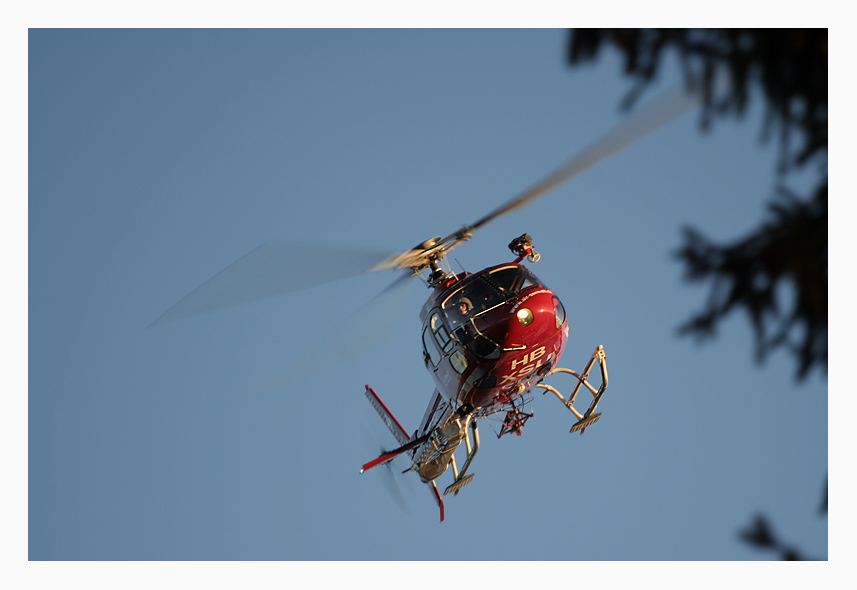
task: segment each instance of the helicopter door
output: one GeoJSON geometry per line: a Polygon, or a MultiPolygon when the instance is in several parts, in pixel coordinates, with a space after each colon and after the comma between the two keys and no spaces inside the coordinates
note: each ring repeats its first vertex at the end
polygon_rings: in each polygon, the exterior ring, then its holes
{"type": "Polygon", "coordinates": [[[427,366],[430,370],[436,370],[437,366],[442,358],[442,353],[439,346],[432,335],[428,326],[423,333],[424,359],[427,366]]]}
{"type": "Polygon", "coordinates": [[[442,321],[439,313],[434,313],[431,318],[429,324],[425,329],[423,333],[423,342],[427,365],[432,369],[436,370],[443,357],[448,356],[453,347],[454,343],[442,321]]]}
{"type": "Polygon", "coordinates": [[[441,386],[441,390],[450,394],[458,389],[460,382],[461,375],[467,367],[467,361],[463,354],[455,349],[455,342],[450,335],[439,313],[433,313],[424,332],[423,337],[427,368],[432,372],[437,384],[441,386]]]}

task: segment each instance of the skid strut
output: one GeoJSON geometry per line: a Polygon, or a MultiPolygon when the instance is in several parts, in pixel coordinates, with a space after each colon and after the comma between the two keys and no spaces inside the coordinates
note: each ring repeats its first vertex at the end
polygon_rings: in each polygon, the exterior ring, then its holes
{"type": "Polygon", "coordinates": [[[557,373],[565,373],[574,376],[578,381],[569,399],[567,401],[558,390],[552,386],[540,383],[536,386],[551,392],[579,419],[572,427],[570,433],[578,431],[583,434],[585,428],[597,422],[601,418],[601,413],[594,413],[601,398],[608,385],[608,378],[606,364],[606,356],[603,346],[599,345],[593,354],[582,373],[578,373],[572,370],[558,367],[549,372],[548,376],[557,373]],[[593,395],[593,400],[585,413],[581,414],[574,406],[577,395],[584,385],[593,395]],[[601,385],[597,390],[588,380],[590,372],[596,361],[599,365],[601,374],[601,385]]]}
{"type": "Polygon", "coordinates": [[[474,474],[466,475],[468,469],[479,448],[479,436],[477,424],[477,420],[472,419],[472,415],[468,415],[466,420],[465,429],[465,442],[467,453],[467,457],[461,471],[458,471],[454,455],[451,458],[451,465],[453,470],[454,482],[445,489],[444,495],[451,493],[457,495],[460,489],[472,481],[474,474]],[[470,433],[466,430],[468,425],[473,431],[473,439],[471,443],[470,433]]]}

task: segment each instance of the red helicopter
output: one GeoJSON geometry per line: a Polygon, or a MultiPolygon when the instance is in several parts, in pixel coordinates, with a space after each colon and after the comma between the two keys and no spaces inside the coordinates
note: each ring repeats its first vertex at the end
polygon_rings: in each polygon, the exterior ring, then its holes
{"type": "MultiPolygon", "coordinates": [[[[268,242],[227,268],[163,314],[153,325],[354,275],[393,269],[403,274],[375,300],[387,303],[385,296],[413,277],[420,277],[431,292],[420,312],[422,355],[435,387],[419,427],[410,435],[373,389],[366,384],[364,393],[400,445],[363,465],[361,473],[405,455],[412,464],[405,472],[413,471],[428,485],[440,509],[440,521],[444,520],[443,495],[457,494],[475,477],[469,470],[480,445],[478,423],[483,419],[499,423],[498,439],[511,432],[519,436],[532,413],[525,410],[537,388],[554,394],[577,418],[569,431],[582,433],[602,416],[596,410],[608,385],[605,348],[598,346],[581,373],[558,366],[569,335],[568,317],[559,297],[522,263],[540,260],[527,233],[509,243],[515,259],[477,272],[453,274],[444,263],[445,256],[484,225],[531,202],[554,187],[589,168],[698,104],[698,99],[677,88],[659,98],[540,183],[474,223],[444,238],[436,237],[391,258],[372,252],[360,259],[367,265],[353,264],[358,254],[349,249],[344,265],[342,249],[318,248],[311,251],[320,274],[302,276],[297,286],[288,272],[272,272],[293,256],[296,244],[268,242]],[[542,382],[558,373],[570,375],[577,381],[567,400],[554,386],[542,382]],[[435,481],[451,467],[453,480],[441,494],[435,481]],[[593,397],[583,413],[574,405],[583,388],[593,397]],[[467,454],[460,468],[454,454],[463,442],[467,454]],[[598,364],[597,386],[590,383],[590,372],[598,364]]],[[[277,389],[376,346],[386,340],[375,322],[360,326],[361,346],[338,345],[338,360],[312,349],[260,388],[257,393],[277,389]],[[377,335],[376,342],[369,342],[366,335],[377,335]]],[[[356,325],[345,325],[341,333],[356,333],[356,325]]],[[[332,334],[331,338],[347,343],[349,339],[332,334]]]]}
{"type": "Polygon", "coordinates": [[[498,438],[510,433],[521,435],[523,427],[532,414],[523,410],[535,386],[555,394],[577,419],[570,432],[582,432],[602,416],[595,411],[608,385],[605,351],[599,345],[582,373],[556,366],[566,346],[569,330],[565,309],[556,294],[548,288],[521,262],[526,258],[534,263],[541,257],[534,250],[530,236],[525,234],[509,243],[509,249],[518,256],[514,261],[487,268],[479,272],[454,275],[441,269],[438,263],[444,253],[468,237],[470,227],[466,231],[441,241],[439,237],[424,243],[387,264],[409,267],[417,273],[425,267],[432,269],[426,280],[432,291],[421,311],[423,352],[425,364],[436,385],[419,428],[410,436],[375,391],[367,384],[365,394],[401,446],[365,464],[361,473],[405,453],[410,455],[413,465],[405,471],[416,471],[422,482],[429,485],[440,509],[440,520],[444,521],[444,504],[435,480],[451,467],[454,479],[442,494],[457,493],[475,477],[468,471],[479,448],[478,420],[503,415],[498,438]],[[577,378],[577,384],[567,401],[556,388],[541,382],[547,377],[561,371],[577,378]],[[594,395],[588,408],[582,415],[573,405],[583,385],[594,395]],[[463,440],[466,448],[466,460],[459,470],[454,453],[463,440]],[[597,389],[589,381],[589,374],[596,361],[600,368],[600,385],[597,389]]]}

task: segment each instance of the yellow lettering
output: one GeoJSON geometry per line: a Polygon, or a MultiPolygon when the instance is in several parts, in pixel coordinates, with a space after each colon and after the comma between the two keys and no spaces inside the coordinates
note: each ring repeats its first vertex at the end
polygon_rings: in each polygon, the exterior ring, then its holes
{"type": "Polygon", "coordinates": [[[513,359],[511,368],[514,371],[517,365],[522,364],[526,364],[528,361],[529,355],[524,355],[524,357],[518,360],[514,360],[513,359]]]}
{"type": "Polygon", "coordinates": [[[500,385],[504,385],[508,382],[515,382],[516,380],[515,375],[509,375],[507,376],[503,376],[500,385]]]}

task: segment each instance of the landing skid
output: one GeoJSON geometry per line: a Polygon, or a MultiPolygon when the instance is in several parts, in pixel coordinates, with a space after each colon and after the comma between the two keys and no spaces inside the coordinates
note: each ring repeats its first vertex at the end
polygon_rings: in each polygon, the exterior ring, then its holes
{"type": "Polygon", "coordinates": [[[455,482],[446,488],[444,495],[454,492],[455,495],[457,495],[459,490],[466,485],[471,482],[475,474],[471,474],[460,478],[457,478],[455,482]]]}
{"type": "MultiPolygon", "coordinates": [[[[392,433],[402,445],[363,465],[361,473],[391,460],[399,455],[410,451],[415,463],[405,471],[417,471],[421,479],[430,488],[440,510],[440,521],[444,520],[443,495],[456,494],[473,480],[474,474],[467,472],[479,448],[478,418],[485,414],[471,413],[473,408],[461,409],[455,414],[451,406],[441,407],[441,397],[437,391],[426,412],[421,428],[411,437],[373,390],[366,385],[366,396],[392,433]],[[445,471],[448,466],[452,467],[454,480],[441,494],[434,480],[445,471]],[[463,437],[468,454],[460,472],[455,457],[455,450],[463,437]]],[[[553,393],[576,417],[577,421],[571,428],[570,433],[582,432],[600,419],[601,415],[595,411],[608,385],[606,355],[603,346],[598,345],[582,373],[558,367],[550,371],[545,377],[559,373],[571,374],[577,382],[568,400],[553,386],[538,382],[537,387],[553,393]],[[574,406],[578,394],[585,387],[594,397],[585,413],[581,413],[574,406]],[[589,382],[590,373],[597,362],[601,376],[601,385],[597,388],[589,382]]],[[[514,407],[508,412],[499,436],[511,432],[519,434],[522,426],[531,415],[514,407]]]]}
{"type": "Polygon", "coordinates": [[[536,386],[551,392],[577,417],[578,421],[572,427],[569,433],[580,432],[582,435],[586,428],[600,419],[601,413],[594,413],[608,385],[608,377],[606,365],[606,354],[603,347],[599,344],[582,373],[578,373],[572,370],[558,367],[549,372],[547,376],[557,373],[565,373],[574,376],[578,381],[569,399],[567,401],[558,390],[552,386],[540,383],[536,386]],[[574,406],[575,399],[583,386],[588,389],[594,398],[585,413],[581,414],[574,406]],[[596,362],[599,366],[601,375],[601,385],[597,390],[588,380],[590,372],[596,362]]]}

